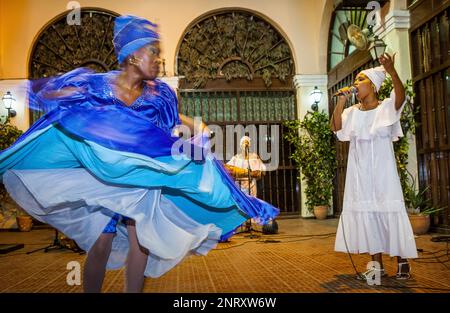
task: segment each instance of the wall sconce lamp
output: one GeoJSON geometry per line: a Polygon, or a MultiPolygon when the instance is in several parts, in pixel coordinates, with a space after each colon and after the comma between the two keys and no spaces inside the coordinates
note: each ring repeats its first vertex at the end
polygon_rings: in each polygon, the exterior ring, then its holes
{"type": "Polygon", "coordinates": [[[369,50],[374,61],[378,60],[378,58],[384,54],[387,46],[382,39],[378,38],[378,36],[374,36],[372,42],[371,46],[370,46],[369,50]]]}
{"type": "Polygon", "coordinates": [[[310,95],[312,99],[313,103],[311,107],[312,110],[314,111],[318,111],[318,105],[321,101],[323,93],[321,90],[319,90],[317,86],[315,86],[313,91],[310,94],[310,95]]]}
{"type": "Polygon", "coordinates": [[[8,112],[8,114],[7,118],[14,117],[16,116],[16,111],[13,109],[12,108],[13,104],[16,100],[12,95],[10,91],[7,91],[5,95],[2,97],[2,101],[5,107],[8,112]]]}

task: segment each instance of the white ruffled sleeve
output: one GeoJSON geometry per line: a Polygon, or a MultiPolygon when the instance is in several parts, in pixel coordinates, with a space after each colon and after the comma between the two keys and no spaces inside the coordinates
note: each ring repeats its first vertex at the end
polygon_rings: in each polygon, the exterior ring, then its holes
{"type": "Polygon", "coordinates": [[[236,166],[237,160],[236,161],[236,156],[234,156],[226,163],[227,165],[236,166]]]}
{"type": "Polygon", "coordinates": [[[396,91],[392,90],[389,98],[384,99],[380,105],[374,122],[372,125],[371,134],[378,134],[384,132],[381,130],[387,128],[390,130],[390,134],[393,141],[398,141],[399,137],[403,137],[403,133],[400,122],[402,112],[406,102],[406,97],[399,111],[395,107],[395,92],[396,91]]]}
{"type": "Polygon", "coordinates": [[[343,111],[341,116],[342,122],[342,128],[336,132],[335,133],[339,141],[350,141],[350,137],[352,130],[352,124],[351,119],[352,121],[352,115],[354,108],[352,105],[351,107],[347,108],[343,111]]]}

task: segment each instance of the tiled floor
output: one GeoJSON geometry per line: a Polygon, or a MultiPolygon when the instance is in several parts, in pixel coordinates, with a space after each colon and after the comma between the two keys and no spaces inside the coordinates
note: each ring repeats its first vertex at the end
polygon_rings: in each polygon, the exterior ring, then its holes
{"type": "MultiPolygon", "coordinates": [[[[331,219],[323,221],[299,219],[281,219],[279,223],[280,234],[276,235],[266,235],[256,239],[245,238],[243,234],[232,237],[229,242],[221,244],[207,255],[190,257],[174,269],[159,279],[146,279],[144,291],[148,292],[223,293],[232,293],[248,292],[252,293],[335,292],[349,293],[418,292],[450,292],[450,262],[442,264],[437,262],[435,256],[439,256],[441,261],[448,261],[445,243],[430,242],[431,235],[419,236],[416,241],[418,248],[424,250],[419,255],[421,259],[412,262],[413,278],[406,282],[400,282],[391,277],[396,273],[396,261],[386,256],[383,261],[390,277],[383,279],[381,286],[370,286],[355,279],[355,274],[348,255],[344,253],[337,253],[333,251],[337,220],[331,219]]],[[[53,241],[53,231],[49,229],[38,229],[28,233],[10,232],[0,232],[0,243],[25,243],[25,248],[8,254],[0,255],[0,292],[82,292],[81,286],[69,286],[66,281],[66,277],[69,272],[66,268],[69,261],[78,261],[82,266],[86,256],[67,250],[51,251],[47,253],[40,251],[28,255],[24,253],[46,245],[53,241]]],[[[108,272],[104,284],[104,292],[122,292],[124,284],[124,269],[108,272]]],[[[369,258],[367,255],[354,255],[353,260],[359,271],[364,271],[369,258]]]]}

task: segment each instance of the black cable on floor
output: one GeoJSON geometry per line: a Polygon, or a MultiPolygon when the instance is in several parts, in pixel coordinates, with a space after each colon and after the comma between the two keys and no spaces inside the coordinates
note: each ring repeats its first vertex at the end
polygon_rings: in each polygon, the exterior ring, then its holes
{"type": "Polygon", "coordinates": [[[3,258],[13,256],[21,255],[25,255],[28,253],[24,252],[20,252],[22,253],[14,253],[10,254],[0,255],[0,258],[3,258]]]}
{"type": "Polygon", "coordinates": [[[422,257],[415,259],[412,260],[417,263],[432,264],[442,264],[446,269],[450,270],[450,269],[445,263],[449,262],[450,261],[449,252],[449,242],[447,241],[446,245],[446,249],[442,249],[437,251],[431,251],[429,252],[422,249],[418,249],[419,252],[429,254],[433,254],[433,256],[431,257],[422,257]],[[439,259],[443,257],[447,257],[447,258],[446,262],[439,259]],[[435,255],[442,252],[446,252],[445,253],[444,255],[435,255]],[[425,260],[435,260],[434,262],[432,261],[422,261],[425,260]]]}
{"type": "Polygon", "coordinates": [[[253,242],[259,244],[281,243],[286,243],[316,239],[326,239],[330,237],[335,235],[335,233],[327,233],[327,234],[305,235],[293,235],[292,238],[297,238],[299,237],[303,239],[291,240],[278,240],[272,235],[266,239],[260,238],[257,239],[259,240],[249,240],[242,243],[236,244],[232,246],[223,248],[217,248],[213,250],[226,250],[238,247],[248,243],[253,242]]]}

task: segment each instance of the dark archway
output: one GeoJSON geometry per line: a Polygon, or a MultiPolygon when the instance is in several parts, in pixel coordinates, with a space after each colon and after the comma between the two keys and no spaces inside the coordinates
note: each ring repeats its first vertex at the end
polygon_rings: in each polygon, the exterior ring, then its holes
{"type": "Polygon", "coordinates": [[[228,161],[238,149],[240,134],[227,132],[231,127],[241,127],[247,129],[256,129],[252,141],[256,152],[263,148],[276,147],[279,158],[278,166],[267,173],[258,183],[258,198],[265,200],[280,208],[283,215],[299,215],[300,188],[297,170],[290,157],[294,148],[285,142],[283,121],[297,118],[296,92],[292,80],[295,72],[291,49],[287,39],[268,19],[252,11],[232,8],[210,12],[193,21],[186,30],[178,46],[176,57],[176,74],[181,77],[179,94],[180,104],[180,112],[189,116],[200,116],[209,125],[216,125],[222,129],[223,138],[218,140],[222,142],[224,148],[221,152],[224,161],[228,161]],[[231,136],[234,147],[226,146],[231,136]],[[271,131],[276,127],[280,130],[277,134],[271,131]],[[277,140],[277,146],[272,144],[277,140]]]}

